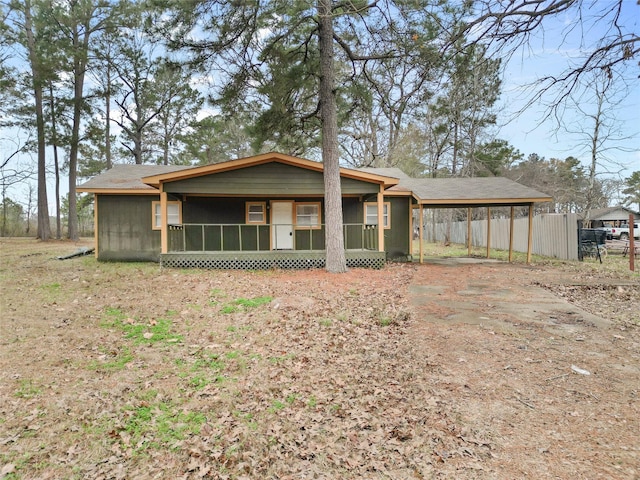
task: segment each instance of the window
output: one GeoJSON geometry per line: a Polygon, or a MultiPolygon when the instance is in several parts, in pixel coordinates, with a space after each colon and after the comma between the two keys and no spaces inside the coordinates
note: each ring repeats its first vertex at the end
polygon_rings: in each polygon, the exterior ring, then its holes
{"type": "Polygon", "coordinates": [[[266,217],[265,212],[266,206],[265,202],[246,202],[246,223],[258,224],[262,224],[266,223],[266,217]]]}
{"type": "Polygon", "coordinates": [[[296,228],[321,228],[320,215],[320,202],[315,202],[313,203],[296,203],[296,228]]]}
{"type": "MultiPolygon", "coordinates": [[[[181,224],[181,202],[177,201],[168,201],[167,204],[167,223],[170,225],[174,225],[181,224]]],[[[153,222],[152,227],[155,231],[161,229],[161,202],[159,201],[152,202],[153,222]]]]}
{"type": "MultiPolygon", "coordinates": [[[[378,216],[377,203],[365,203],[365,225],[378,225],[378,216]]],[[[383,205],[383,223],[385,230],[390,228],[390,202],[386,202],[381,205],[383,205]]]]}

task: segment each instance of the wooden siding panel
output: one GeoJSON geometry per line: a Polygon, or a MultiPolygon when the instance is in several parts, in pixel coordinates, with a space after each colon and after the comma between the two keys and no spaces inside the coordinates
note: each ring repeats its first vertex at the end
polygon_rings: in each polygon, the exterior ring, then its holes
{"type": "MultiPolygon", "coordinates": [[[[236,170],[171,182],[164,183],[164,190],[171,193],[184,194],[241,195],[249,194],[258,195],[323,195],[324,185],[322,173],[306,169],[278,163],[269,163],[236,170]]],[[[379,191],[379,185],[348,178],[341,178],[342,194],[361,194],[379,191]]]]}
{"type": "Polygon", "coordinates": [[[111,261],[158,261],[160,252],[160,231],[152,230],[152,201],[158,201],[160,196],[112,195],[96,195],[99,210],[98,225],[98,248],[97,256],[98,260],[111,261]]]}

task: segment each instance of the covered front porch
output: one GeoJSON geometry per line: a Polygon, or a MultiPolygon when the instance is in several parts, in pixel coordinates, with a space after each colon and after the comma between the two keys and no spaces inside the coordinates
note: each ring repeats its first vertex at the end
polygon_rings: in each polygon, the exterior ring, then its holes
{"type": "MultiPolygon", "coordinates": [[[[166,252],[160,255],[161,266],[177,268],[249,269],[292,268],[324,268],[326,256],[324,232],[324,224],[312,229],[296,229],[294,224],[190,224],[168,225],[168,247],[166,252]]],[[[387,254],[379,249],[378,226],[359,223],[343,224],[343,234],[347,266],[352,267],[383,268],[387,254]]]]}

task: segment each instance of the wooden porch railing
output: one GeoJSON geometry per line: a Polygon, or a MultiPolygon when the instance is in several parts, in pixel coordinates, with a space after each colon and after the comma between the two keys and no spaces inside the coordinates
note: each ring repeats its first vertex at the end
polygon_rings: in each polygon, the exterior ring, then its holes
{"type": "MultiPolygon", "coordinates": [[[[317,228],[297,228],[292,224],[201,224],[189,223],[169,226],[169,252],[198,251],[204,252],[227,251],[254,252],[284,249],[291,250],[325,250],[324,224],[317,228]],[[286,235],[293,237],[285,244],[278,245],[278,229],[286,235]]],[[[343,228],[343,234],[346,250],[378,250],[377,226],[358,223],[344,223],[343,228]]]]}

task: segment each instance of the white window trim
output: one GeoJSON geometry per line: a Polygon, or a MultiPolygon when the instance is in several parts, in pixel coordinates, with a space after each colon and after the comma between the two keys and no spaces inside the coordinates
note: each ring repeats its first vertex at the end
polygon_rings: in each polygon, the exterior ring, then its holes
{"type": "MultiPolygon", "coordinates": [[[[383,202],[383,217],[384,229],[391,229],[391,206],[390,202],[383,202]]],[[[375,223],[367,223],[367,206],[375,207],[376,211],[377,212],[377,202],[364,202],[364,225],[377,225],[377,213],[376,214],[376,219],[375,223]]]]}
{"type": "Polygon", "coordinates": [[[321,212],[322,214],[321,206],[321,202],[295,202],[294,207],[294,212],[295,228],[299,230],[320,229],[322,228],[322,223],[321,212]],[[316,206],[317,210],[317,223],[313,225],[298,225],[298,215],[297,206],[305,206],[307,205],[316,206]]]}
{"type": "MultiPolygon", "coordinates": [[[[160,213],[161,205],[161,201],[152,201],[152,230],[161,230],[161,211],[160,213]]],[[[178,211],[178,222],[172,223],[168,221],[168,224],[182,224],[182,202],[178,201],[167,201],[167,209],[171,205],[177,205],[178,211]]]]}

